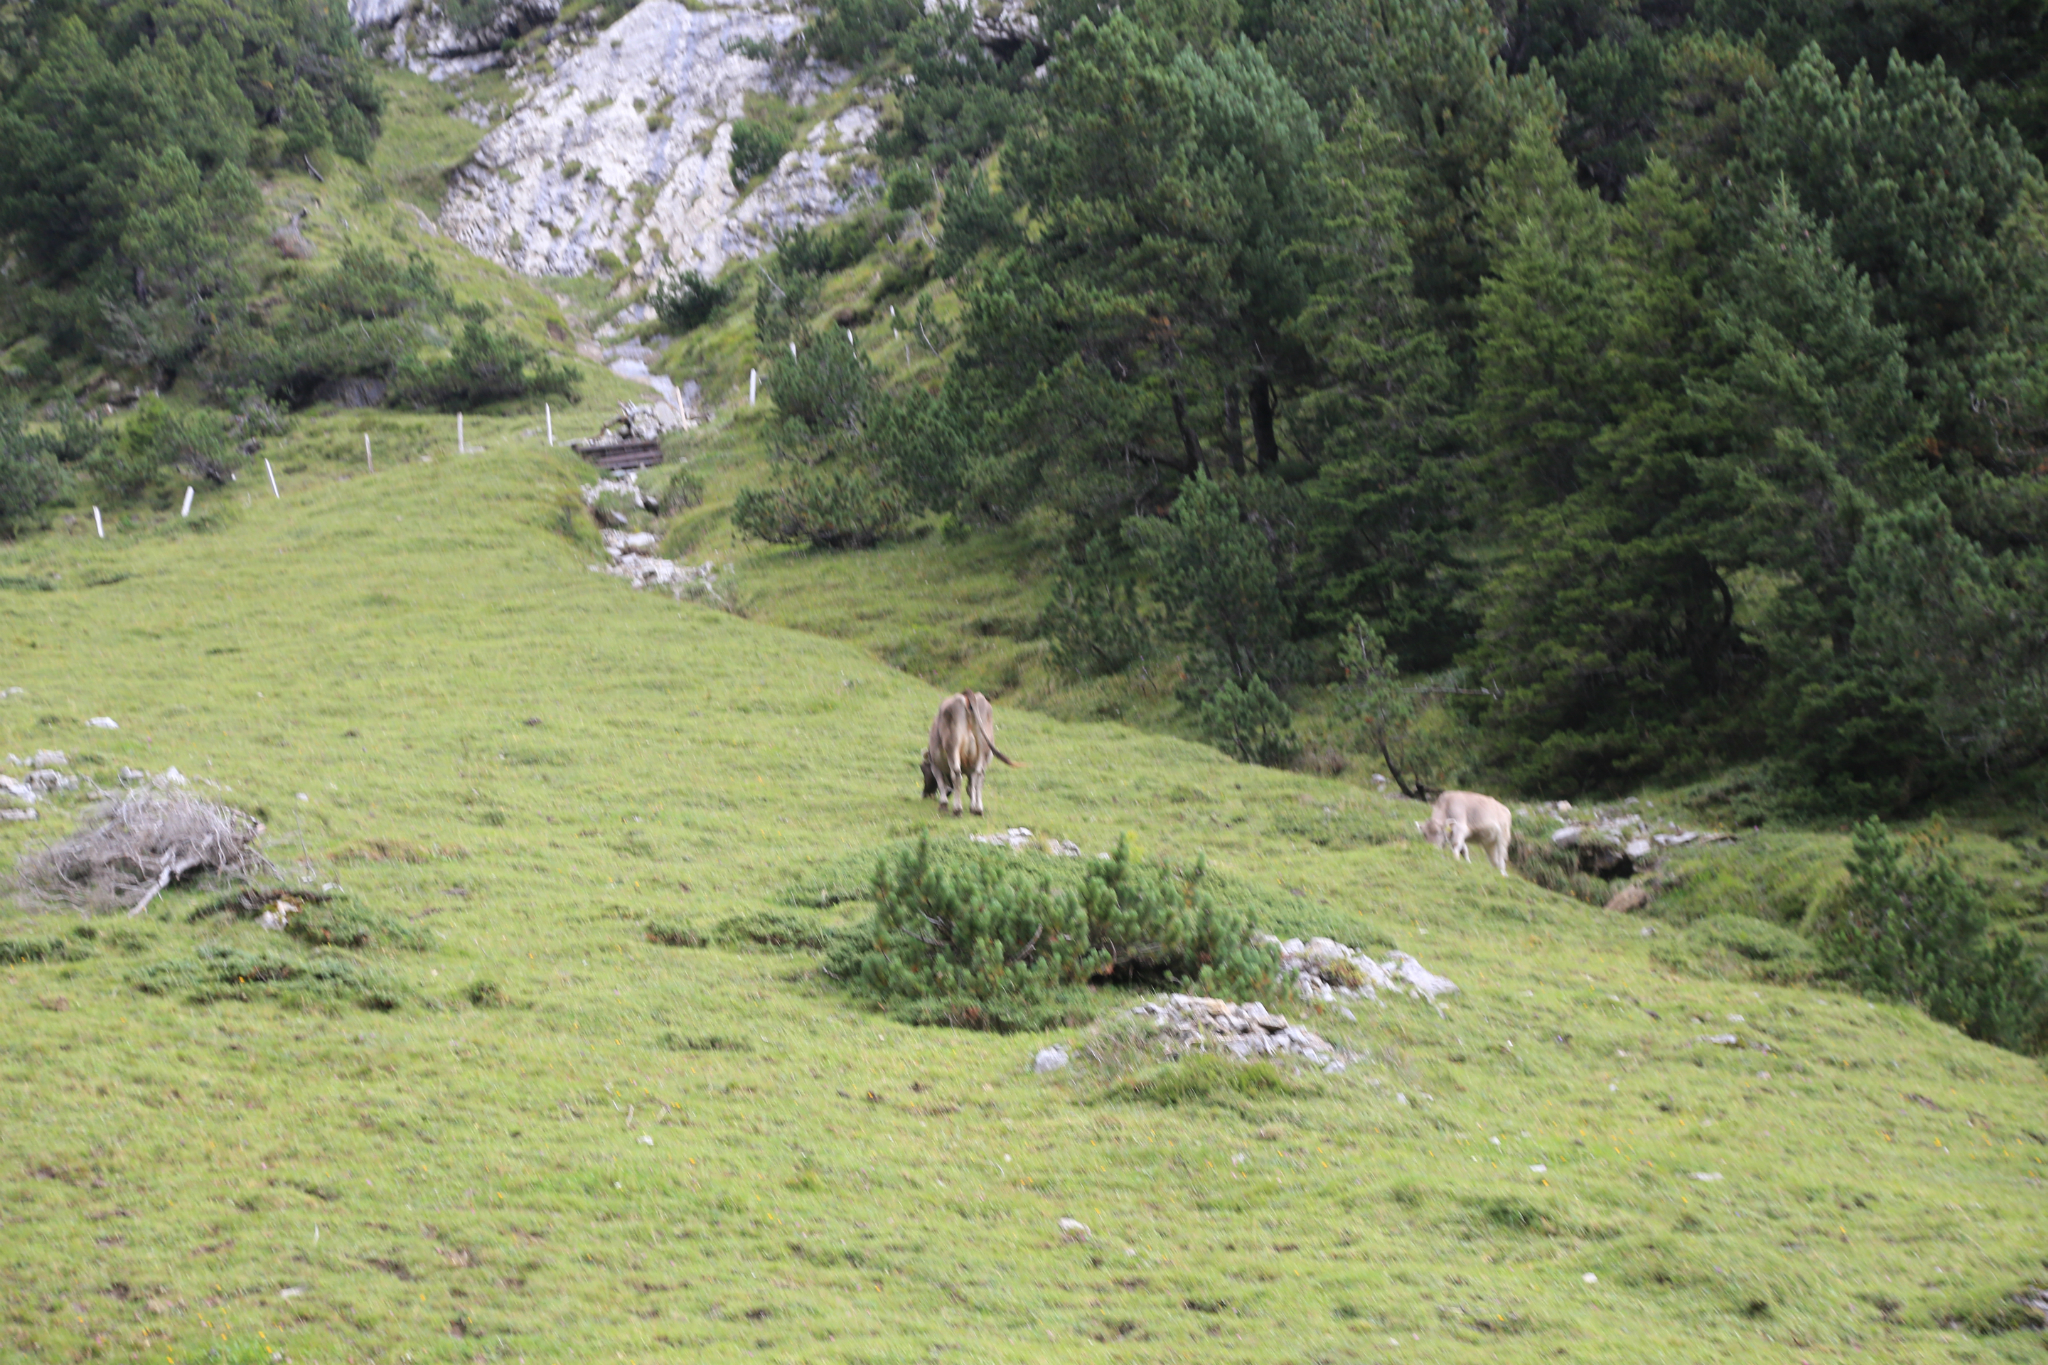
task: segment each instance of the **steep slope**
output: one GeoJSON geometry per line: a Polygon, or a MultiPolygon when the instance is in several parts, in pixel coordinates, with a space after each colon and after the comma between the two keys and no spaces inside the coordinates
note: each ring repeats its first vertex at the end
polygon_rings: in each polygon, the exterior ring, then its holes
{"type": "MultiPolygon", "coordinates": [[[[2041,1070],[1897,1010],[1821,991],[1682,981],[1656,970],[1634,925],[1414,845],[1389,806],[1169,740],[1003,712],[1004,747],[1031,766],[991,779],[991,825],[1023,824],[1100,850],[1128,830],[1143,850],[1210,862],[1260,895],[1273,927],[1408,949],[1462,986],[1439,1013],[1408,999],[1312,1022],[1361,1057],[1349,1071],[1247,1092],[1183,1081],[1119,1090],[1085,1061],[1048,1079],[1028,1070],[1040,1040],[907,1028],[853,1007],[805,958],[654,946],[641,925],[772,909],[819,926],[883,840],[925,829],[950,842],[969,829],[916,800],[914,760],[936,693],[851,648],[639,593],[590,572],[574,462],[543,449],[528,418],[475,418],[471,456],[449,454],[438,419],[419,419],[420,453],[341,482],[340,451],[266,495],[107,539],[58,534],[0,550],[1,752],[65,749],[70,771],[112,784],[116,768],[178,769],[269,819],[272,857],[314,870],[424,943],[349,958],[396,983],[388,1014],[339,1003],[287,1009],[245,981],[208,1007],[134,988],[281,943],[250,921],[195,920],[191,893],[71,939],[69,918],[21,914],[0,928],[8,944],[73,945],[0,968],[8,1035],[0,1044],[0,1338],[11,1353],[190,1358],[258,1346],[296,1358],[899,1359],[953,1351],[975,1358],[1585,1360],[2035,1357],[2040,1344],[2015,1296],[2041,1284],[2041,1070]]],[[[0,825],[0,855],[63,821],[0,825]]]]}

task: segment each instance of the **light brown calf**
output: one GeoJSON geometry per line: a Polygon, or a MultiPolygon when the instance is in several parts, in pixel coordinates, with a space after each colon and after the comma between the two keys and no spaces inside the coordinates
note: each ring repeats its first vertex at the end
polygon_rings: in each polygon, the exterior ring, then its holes
{"type": "Polygon", "coordinates": [[[1503,803],[1482,794],[1459,791],[1445,791],[1436,799],[1430,820],[1416,823],[1422,837],[1441,848],[1448,848],[1453,855],[1470,861],[1468,842],[1476,842],[1488,850],[1491,862],[1502,875],[1507,875],[1507,859],[1512,837],[1512,813],[1503,803]]]}

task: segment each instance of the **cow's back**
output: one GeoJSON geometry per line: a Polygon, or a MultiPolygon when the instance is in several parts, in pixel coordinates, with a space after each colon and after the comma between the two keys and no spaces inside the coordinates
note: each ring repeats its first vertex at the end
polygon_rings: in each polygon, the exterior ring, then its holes
{"type": "Polygon", "coordinates": [[[1512,813],[1504,803],[1484,794],[1464,791],[1447,791],[1440,794],[1433,808],[1433,819],[1446,825],[1455,820],[1469,830],[1496,831],[1502,835],[1511,835],[1512,813]]]}

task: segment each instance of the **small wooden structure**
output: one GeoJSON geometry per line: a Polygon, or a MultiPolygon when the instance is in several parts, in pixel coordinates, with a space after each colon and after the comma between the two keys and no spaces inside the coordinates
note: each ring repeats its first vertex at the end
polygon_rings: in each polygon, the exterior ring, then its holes
{"type": "Polygon", "coordinates": [[[659,439],[605,439],[571,442],[571,448],[592,464],[608,472],[640,469],[661,465],[665,460],[659,439]]]}

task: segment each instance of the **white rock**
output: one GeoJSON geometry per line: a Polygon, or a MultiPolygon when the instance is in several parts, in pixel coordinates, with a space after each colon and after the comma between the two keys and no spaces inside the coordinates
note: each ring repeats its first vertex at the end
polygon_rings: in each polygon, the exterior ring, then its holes
{"type": "Polygon", "coordinates": [[[650,533],[644,532],[628,533],[623,539],[623,548],[628,552],[644,555],[651,555],[659,546],[658,538],[650,533]]]}
{"type": "Polygon", "coordinates": [[[654,1146],[654,1140],[650,1134],[642,1134],[638,1140],[642,1145],[654,1146]]]}
{"type": "Polygon", "coordinates": [[[1087,1242],[1093,1234],[1087,1225],[1070,1217],[1063,1217],[1057,1223],[1064,1240],[1072,1242],[1087,1242]]]}
{"type": "Polygon", "coordinates": [[[0,791],[23,801],[34,802],[37,793],[29,786],[10,776],[0,774],[0,791]]]}
{"type": "Polygon", "coordinates": [[[1625,846],[1625,851],[1629,857],[1633,859],[1645,857],[1649,854],[1653,846],[1651,841],[1647,839],[1636,839],[1628,842],[1625,846]]]}
{"type": "Polygon", "coordinates": [[[1703,1182],[1715,1182],[1720,1181],[1724,1178],[1722,1174],[1717,1172],[1693,1172],[1692,1179],[1703,1182]]]}
{"type": "Polygon", "coordinates": [[[103,716],[89,719],[88,725],[94,728],[113,730],[120,729],[119,725],[112,718],[103,716]]]}
{"type": "Polygon", "coordinates": [[[1411,955],[1396,950],[1385,965],[1388,972],[1407,982],[1416,994],[1433,1003],[1439,996],[1457,992],[1458,988],[1454,982],[1428,971],[1411,955]]]}
{"type": "Polygon", "coordinates": [[[1066,1067],[1071,1059],[1065,1049],[1057,1046],[1049,1046],[1039,1051],[1034,1058],[1034,1070],[1039,1073],[1048,1073],[1066,1067]]]}
{"type": "Polygon", "coordinates": [[[64,751],[37,750],[25,765],[40,768],[52,768],[68,766],[68,758],[64,751]]]}
{"type": "MultiPolygon", "coordinates": [[[[731,180],[731,121],[744,115],[747,94],[772,90],[768,65],[729,49],[740,42],[783,43],[803,25],[794,9],[693,7],[670,0],[644,0],[587,48],[563,60],[545,86],[533,92],[455,174],[442,219],[443,229],[472,250],[529,275],[589,273],[600,250],[638,261],[634,278],[649,279],[662,259],[713,275],[731,258],[747,259],[769,248],[775,232],[837,218],[879,181],[851,159],[880,125],[877,108],[860,102],[812,128],[758,187],[743,196],[731,180]],[[562,171],[572,161],[582,167],[572,179],[562,171]],[[655,113],[669,122],[650,129],[655,113]]],[[[780,93],[804,108],[847,79],[849,73],[810,64],[780,93]]]]}

